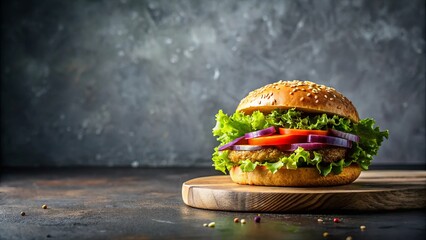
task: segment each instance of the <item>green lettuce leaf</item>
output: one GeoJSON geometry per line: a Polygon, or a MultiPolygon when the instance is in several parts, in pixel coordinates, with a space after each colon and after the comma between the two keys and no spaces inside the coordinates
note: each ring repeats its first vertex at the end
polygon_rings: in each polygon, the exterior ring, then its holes
{"type": "Polygon", "coordinates": [[[275,173],[281,168],[285,165],[284,164],[282,161],[276,161],[278,162],[271,163],[267,162],[263,163],[263,166],[267,167],[267,169],[273,173],[275,173]]]}
{"type": "Polygon", "coordinates": [[[249,115],[245,115],[241,113],[237,112],[230,117],[221,110],[220,109],[217,115],[216,113],[216,125],[213,129],[213,135],[218,137],[216,138],[222,145],[233,140],[238,137],[242,136],[246,133],[252,131],[251,124],[251,118],[249,115]]]}
{"type": "MultiPolygon", "coordinates": [[[[357,163],[363,170],[367,170],[372,160],[373,156],[377,154],[379,148],[384,138],[388,138],[390,132],[381,130],[373,125],[376,125],[373,119],[368,118],[355,123],[346,118],[335,115],[331,116],[324,114],[308,114],[292,109],[281,111],[276,110],[266,115],[258,111],[253,112],[251,115],[246,115],[240,112],[236,112],[230,116],[226,115],[221,109],[216,116],[216,124],[212,132],[219,142],[221,146],[249,132],[266,128],[272,126],[297,129],[324,130],[331,128],[342,131],[358,135],[361,139],[359,143],[354,143],[348,158],[334,163],[326,163],[322,162],[322,156],[315,152],[312,158],[309,152],[305,151],[301,148],[297,149],[294,153],[287,157],[280,158],[280,161],[273,163],[253,163],[248,160],[242,162],[244,170],[242,171],[253,169],[258,165],[267,167],[270,171],[274,173],[282,167],[289,169],[295,169],[309,165],[316,166],[320,174],[325,176],[332,172],[336,174],[340,173],[344,167],[348,166],[352,163],[357,163]]],[[[228,158],[228,151],[219,151],[216,147],[212,159],[216,170],[226,173],[234,164],[228,158]]]]}
{"type": "Polygon", "coordinates": [[[374,127],[375,122],[372,118],[368,118],[360,121],[356,124],[354,124],[353,128],[354,129],[350,132],[357,135],[361,138],[359,143],[355,143],[353,148],[351,149],[350,158],[357,162],[363,170],[367,170],[373,158],[373,156],[377,154],[380,147],[385,137],[387,140],[389,136],[389,131],[380,131],[379,127],[374,127]]]}
{"type": "Polygon", "coordinates": [[[240,165],[241,170],[244,172],[250,172],[254,170],[257,166],[259,164],[258,162],[254,162],[254,163],[249,160],[243,160],[245,161],[241,161],[239,167],[240,165]]]}
{"type": "Polygon", "coordinates": [[[352,162],[353,161],[342,159],[341,160],[337,162],[329,163],[323,164],[325,163],[318,163],[316,166],[318,170],[319,168],[320,173],[324,176],[326,176],[330,173],[336,174],[336,175],[340,174],[343,170],[343,168],[349,166],[352,162]]]}
{"type": "Polygon", "coordinates": [[[216,170],[223,172],[225,174],[232,168],[233,164],[228,157],[229,151],[220,151],[219,152],[218,147],[216,147],[213,154],[212,159],[214,163],[213,164],[216,170]]]}

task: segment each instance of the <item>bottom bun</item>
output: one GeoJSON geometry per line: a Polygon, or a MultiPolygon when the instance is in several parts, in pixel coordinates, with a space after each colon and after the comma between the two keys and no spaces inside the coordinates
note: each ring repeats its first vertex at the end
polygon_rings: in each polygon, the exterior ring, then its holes
{"type": "Polygon", "coordinates": [[[243,172],[239,166],[233,167],[230,171],[230,176],[235,183],[249,185],[278,186],[306,187],[332,186],[349,184],[356,180],[359,176],[361,172],[360,167],[356,164],[352,164],[351,166],[345,167],[341,173],[337,175],[331,173],[326,176],[320,175],[317,169],[313,167],[304,167],[293,170],[282,168],[275,173],[270,172],[265,166],[257,166],[255,170],[251,172],[243,172]]]}

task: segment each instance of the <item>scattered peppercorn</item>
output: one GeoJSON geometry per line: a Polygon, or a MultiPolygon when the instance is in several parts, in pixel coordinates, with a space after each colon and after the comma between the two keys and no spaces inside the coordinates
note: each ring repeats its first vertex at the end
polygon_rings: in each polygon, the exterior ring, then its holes
{"type": "Polygon", "coordinates": [[[208,227],[213,228],[215,227],[215,222],[210,222],[208,225],[208,227]]]}
{"type": "Polygon", "coordinates": [[[323,219],[320,218],[316,220],[319,222],[323,222],[323,219]]]}
{"type": "Polygon", "coordinates": [[[361,227],[360,225],[360,230],[363,231],[367,230],[366,229],[366,226],[362,225],[361,227]]]}
{"type": "Polygon", "coordinates": [[[245,219],[241,219],[241,224],[246,224],[246,220],[245,219]]]}
{"type": "Polygon", "coordinates": [[[45,236],[47,237],[45,238],[51,238],[51,235],[49,234],[45,236]]]}
{"type": "Polygon", "coordinates": [[[328,232],[324,232],[323,235],[323,237],[328,237],[329,235],[329,233],[328,232]]]}
{"type": "Polygon", "coordinates": [[[334,218],[333,221],[335,223],[339,223],[342,221],[338,218],[334,218]]]}
{"type": "Polygon", "coordinates": [[[260,216],[256,216],[254,219],[254,220],[256,223],[260,223],[261,219],[260,216]]]}
{"type": "Polygon", "coordinates": [[[238,223],[239,222],[239,218],[234,218],[233,222],[234,220],[234,223],[238,223]]]}
{"type": "Polygon", "coordinates": [[[26,215],[25,212],[21,212],[20,214],[21,216],[25,216],[26,215]]]}
{"type": "Polygon", "coordinates": [[[42,205],[42,209],[47,209],[47,205],[43,204],[45,205],[42,205]]]}

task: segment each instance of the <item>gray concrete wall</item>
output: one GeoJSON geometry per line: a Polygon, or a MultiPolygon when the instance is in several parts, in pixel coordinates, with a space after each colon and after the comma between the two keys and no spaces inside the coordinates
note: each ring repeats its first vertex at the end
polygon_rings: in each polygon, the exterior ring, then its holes
{"type": "Polygon", "coordinates": [[[425,4],[422,0],[398,1],[328,1],[130,1],[67,1],[39,0],[35,1],[2,1],[1,74],[2,148],[3,166],[70,166],[83,165],[106,166],[185,166],[209,166],[211,154],[217,140],[211,135],[215,114],[219,108],[231,114],[242,97],[255,88],[282,79],[305,79],[332,86],[339,90],[354,102],[362,118],[373,117],[382,128],[390,130],[391,135],[376,158],[374,163],[425,164],[425,4]]]}

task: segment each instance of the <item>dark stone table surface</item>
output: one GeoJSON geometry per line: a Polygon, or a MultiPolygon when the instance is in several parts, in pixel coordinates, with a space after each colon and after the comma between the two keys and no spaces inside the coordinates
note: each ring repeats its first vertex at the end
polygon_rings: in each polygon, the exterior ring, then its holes
{"type": "Polygon", "coordinates": [[[418,210],[383,212],[333,212],[311,213],[261,213],[261,223],[256,223],[252,220],[259,213],[213,211],[197,209],[187,206],[182,202],[181,193],[182,183],[191,178],[219,174],[212,169],[200,168],[127,169],[123,168],[59,168],[55,169],[2,169],[0,181],[0,239],[182,239],[348,239],[349,235],[353,239],[424,239],[426,232],[426,214],[424,210],[418,210]],[[247,219],[247,224],[233,223],[235,217],[247,219]],[[215,228],[202,227],[204,223],[216,222],[215,228]],[[332,222],[335,217],[341,218],[340,224],[332,222]],[[359,230],[362,225],[367,226],[364,231],[359,230]],[[326,238],[322,237],[325,231],[329,234],[326,238]],[[324,222],[317,222],[318,218],[322,218],[324,222]],[[42,209],[43,204],[47,205],[47,209],[42,209]],[[21,212],[25,212],[25,216],[21,216],[21,212]]]}

